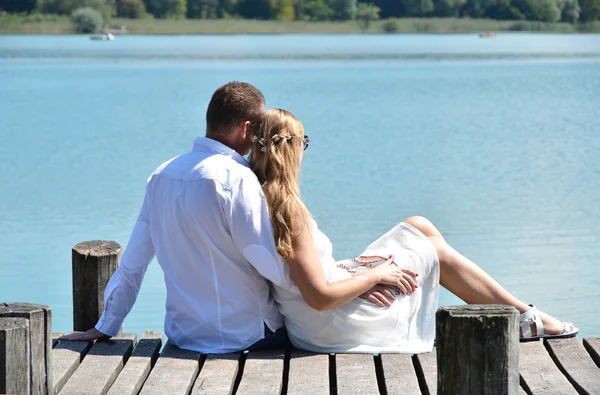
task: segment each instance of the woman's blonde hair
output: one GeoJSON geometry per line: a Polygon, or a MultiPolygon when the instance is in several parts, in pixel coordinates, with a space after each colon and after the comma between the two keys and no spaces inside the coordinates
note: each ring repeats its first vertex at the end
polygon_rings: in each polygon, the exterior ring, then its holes
{"type": "Polygon", "coordinates": [[[268,204],[270,217],[273,228],[277,250],[281,257],[285,260],[295,257],[292,247],[292,237],[295,232],[299,232],[309,217],[308,211],[300,199],[298,183],[299,168],[303,153],[304,131],[302,124],[294,115],[284,109],[269,109],[253,121],[250,129],[252,144],[252,148],[249,160],[250,166],[257,176],[260,182],[268,204]]]}

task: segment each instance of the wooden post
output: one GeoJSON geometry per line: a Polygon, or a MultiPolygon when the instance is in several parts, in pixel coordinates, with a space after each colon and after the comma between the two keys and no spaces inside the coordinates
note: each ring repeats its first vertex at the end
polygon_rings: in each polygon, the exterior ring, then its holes
{"type": "Polygon", "coordinates": [[[501,305],[466,305],[466,306],[441,307],[436,314],[437,324],[436,342],[437,346],[438,386],[438,395],[450,395],[509,395],[518,394],[519,386],[519,345],[518,312],[514,307],[501,305]]]}
{"type": "Polygon", "coordinates": [[[0,318],[0,393],[5,394],[11,393],[18,394],[30,394],[29,347],[29,323],[27,319],[23,318],[7,318],[0,318]]]}
{"type": "Polygon", "coordinates": [[[94,327],[99,319],[104,309],[104,291],[110,278],[118,268],[122,249],[120,245],[113,241],[100,240],[83,242],[74,246],[72,250],[72,271],[73,301],[73,321],[74,331],[85,331],[94,327]]]}
{"type": "MultiPolygon", "coordinates": [[[[51,310],[48,306],[26,303],[1,303],[0,308],[0,321],[8,322],[6,329],[10,328],[11,335],[6,337],[8,347],[8,340],[22,337],[22,329],[16,329],[14,324],[9,323],[17,318],[27,321],[27,332],[26,341],[19,347],[27,347],[27,369],[23,371],[28,382],[29,389],[26,393],[34,395],[43,395],[54,394],[54,388],[52,378],[51,358],[52,344],[51,315],[51,310]]],[[[24,350],[12,352],[4,362],[10,366],[13,362],[19,365],[23,363],[19,356],[23,354],[24,350]]],[[[16,393],[24,393],[21,391],[12,391],[16,393]]],[[[14,345],[9,346],[14,349],[14,345]]]]}

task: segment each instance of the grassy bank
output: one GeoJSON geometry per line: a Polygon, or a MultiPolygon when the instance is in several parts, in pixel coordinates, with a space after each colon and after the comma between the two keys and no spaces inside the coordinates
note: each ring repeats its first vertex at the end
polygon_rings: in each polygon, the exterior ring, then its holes
{"type": "MultiPolygon", "coordinates": [[[[289,22],[249,20],[167,20],[145,19],[134,20],[114,18],[110,22],[110,26],[118,28],[123,25],[133,34],[282,34],[305,33],[358,33],[362,31],[359,25],[354,21],[338,22],[303,22],[299,21],[289,22]]],[[[370,33],[386,32],[391,33],[468,33],[486,31],[532,31],[565,33],[588,32],[600,32],[600,22],[583,25],[573,25],[565,23],[547,23],[528,21],[504,21],[480,19],[452,18],[405,18],[374,21],[366,31],[370,33]]],[[[69,16],[37,15],[10,15],[0,16],[0,34],[72,34],[73,30],[69,16]]]]}

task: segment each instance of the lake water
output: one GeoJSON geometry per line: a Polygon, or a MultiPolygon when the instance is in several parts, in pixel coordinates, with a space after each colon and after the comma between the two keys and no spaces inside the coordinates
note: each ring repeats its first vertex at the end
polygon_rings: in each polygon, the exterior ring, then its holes
{"type": "MultiPolygon", "coordinates": [[[[452,245],[479,264],[519,298],[580,327],[583,336],[600,336],[600,240],[600,35],[500,34],[494,39],[480,39],[475,35],[454,35],[144,36],[120,37],[112,42],[94,42],[86,36],[0,36],[0,301],[34,301],[52,306],[54,331],[71,330],[71,247],[82,240],[111,239],[125,245],[141,204],[146,178],[161,162],[189,149],[194,136],[204,134],[204,112],[213,90],[230,79],[254,83],[267,96],[267,107],[283,107],[297,114],[311,140],[302,168],[302,193],[311,212],[334,244],[334,254],[338,260],[359,254],[366,245],[407,216],[422,215],[431,218],[452,245]]],[[[151,264],[137,302],[125,323],[125,331],[162,330],[165,293],[160,267],[151,264]]],[[[446,291],[440,295],[441,306],[460,302],[446,291]]]]}

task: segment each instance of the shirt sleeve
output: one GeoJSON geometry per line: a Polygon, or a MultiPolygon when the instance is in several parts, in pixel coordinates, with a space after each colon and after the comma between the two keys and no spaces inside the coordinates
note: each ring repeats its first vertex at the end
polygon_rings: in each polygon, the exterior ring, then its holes
{"type": "Polygon", "coordinates": [[[255,177],[247,176],[241,179],[239,183],[232,188],[230,198],[225,200],[225,211],[229,224],[229,228],[234,242],[239,250],[243,255],[258,272],[262,276],[277,285],[282,285],[284,280],[282,260],[276,249],[274,235],[266,200],[259,182],[255,177]]]}
{"type": "Polygon", "coordinates": [[[121,258],[120,265],[110,279],[106,287],[104,295],[104,311],[95,328],[106,335],[113,336],[117,335],[125,319],[135,302],[147,268],[155,255],[151,237],[147,208],[147,193],[142,208],[132,231],[130,238],[121,258]]]}

